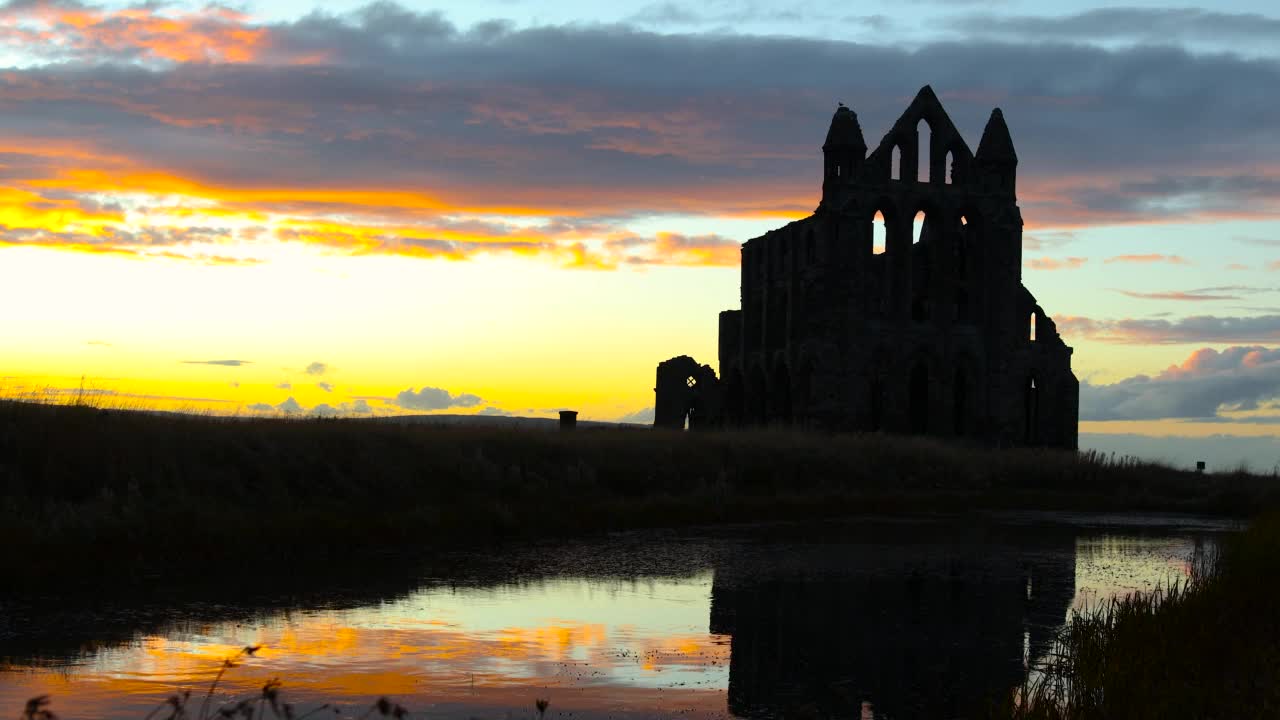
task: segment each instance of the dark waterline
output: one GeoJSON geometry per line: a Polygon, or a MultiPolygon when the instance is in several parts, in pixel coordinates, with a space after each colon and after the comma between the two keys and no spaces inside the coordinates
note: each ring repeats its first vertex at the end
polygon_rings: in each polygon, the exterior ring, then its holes
{"type": "Polygon", "coordinates": [[[247,644],[264,644],[261,655],[229,673],[222,697],[244,697],[276,675],[284,681],[286,697],[304,708],[329,700],[357,707],[385,694],[433,717],[525,717],[537,696],[552,699],[551,717],[724,717],[865,716],[903,718],[970,715],[1021,680],[1026,663],[1041,657],[1071,609],[1183,577],[1191,561],[1234,525],[1223,521],[1174,516],[1095,516],[1025,513],[978,518],[924,517],[620,534],[603,540],[553,543],[336,568],[327,576],[246,580],[229,568],[209,568],[199,588],[138,588],[128,595],[6,599],[0,609],[0,706],[16,714],[27,697],[50,692],[63,717],[140,717],[176,688],[205,688],[224,657],[247,644]]]}

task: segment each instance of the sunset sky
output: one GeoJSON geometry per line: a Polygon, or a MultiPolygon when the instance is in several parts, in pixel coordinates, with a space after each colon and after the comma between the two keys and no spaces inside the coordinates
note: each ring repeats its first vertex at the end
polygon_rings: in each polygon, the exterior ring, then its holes
{"type": "Polygon", "coordinates": [[[486,413],[544,416],[569,407],[596,421],[646,417],[656,362],[681,353],[715,364],[718,311],[738,307],[738,244],[815,208],[821,183],[821,143],[837,100],[852,106],[873,146],[922,85],[931,84],[972,148],[992,107],[1002,107],[1020,156],[1019,199],[1025,223],[1024,280],[1075,350],[1083,432],[1124,437],[1136,453],[1161,454],[1146,436],[1197,436],[1269,470],[1280,455],[1280,14],[1270,0],[1178,8],[1140,2],[1121,9],[1070,1],[701,2],[472,0],[462,3],[281,2],[227,5],[10,0],[0,16],[0,392],[52,396],[86,387],[118,405],[274,414],[486,413]]]}

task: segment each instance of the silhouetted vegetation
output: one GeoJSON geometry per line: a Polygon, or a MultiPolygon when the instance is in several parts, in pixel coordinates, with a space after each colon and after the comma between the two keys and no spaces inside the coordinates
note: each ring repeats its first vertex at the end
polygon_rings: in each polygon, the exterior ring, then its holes
{"type": "MultiPolygon", "coordinates": [[[[168,696],[146,715],[142,720],[220,720],[224,719],[263,720],[269,716],[275,720],[301,720],[318,715],[331,718],[357,718],[363,720],[373,717],[393,718],[401,720],[410,714],[404,707],[384,697],[373,702],[358,716],[348,715],[344,716],[340,708],[331,703],[324,703],[303,711],[282,699],[282,680],[274,678],[264,684],[259,694],[237,700],[214,700],[215,692],[227,671],[237,667],[246,659],[254,656],[261,646],[246,646],[231,657],[224,659],[197,708],[193,701],[191,689],[187,689],[168,696]]],[[[19,720],[58,720],[58,716],[51,708],[53,700],[49,694],[28,699],[19,720]]],[[[549,703],[544,700],[536,700],[540,718],[549,703]]]]}
{"type": "Polygon", "coordinates": [[[1256,521],[1246,532],[1228,539],[1220,556],[1194,570],[1190,582],[1152,593],[1129,595],[1101,607],[1074,613],[1072,622],[1063,627],[1047,662],[999,715],[1023,720],[1087,720],[1097,718],[1218,718],[1273,717],[1280,712],[1280,606],[1275,602],[1280,583],[1280,516],[1272,515],[1256,521]]]}
{"type": "Polygon", "coordinates": [[[185,577],[232,560],[239,571],[323,565],[340,556],[358,557],[527,536],[730,521],[774,520],[913,510],[1019,509],[1192,511],[1246,515],[1280,498],[1275,475],[1226,474],[1200,475],[1152,463],[1051,450],[992,450],[960,447],[930,440],[873,435],[832,435],[770,430],[716,433],[678,433],[639,428],[549,432],[478,426],[445,427],[366,420],[232,419],[7,402],[0,403],[0,570],[12,585],[140,578],[179,568],[185,577]]]}

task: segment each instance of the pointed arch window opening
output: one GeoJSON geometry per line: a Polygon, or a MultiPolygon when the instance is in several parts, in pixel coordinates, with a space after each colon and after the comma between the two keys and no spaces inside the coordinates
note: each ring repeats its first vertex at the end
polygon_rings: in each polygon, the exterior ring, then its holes
{"type": "Polygon", "coordinates": [[[900,147],[895,144],[892,149],[891,154],[891,170],[890,180],[902,180],[902,152],[900,147]]]}
{"type": "Polygon", "coordinates": [[[945,158],[944,179],[944,184],[950,185],[953,184],[954,176],[954,152],[949,150],[946,154],[945,158]]]}
{"type": "Polygon", "coordinates": [[[912,232],[913,234],[912,245],[919,245],[923,238],[924,234],[924,228],[927,221],[926,212],[920,211],[914,215],[912,232]]]}
{"type": "MultiPolygon", "coordinates": [[[[1036,313],[1034,311],[1030,314],[1029,327],[1029,339],[1032,343],[1037,341],[1036,313]]],[[[1034,380],[1032,380],[1032,385],[1034,388],[1034,380]]]]}
{"type": "Polygon", "coordinates": [[[882,255],[887,251],[888,236],[887,221],[882,211],[877,211],[873,218],[873,236],[872,251],[873,255],[882,255]]]}
{"type": "Polygon", "coordinates": [[[931,127],[926,119],[922,118],[917,125],[917,181],[925,183],[931,182],[931,127]]]}

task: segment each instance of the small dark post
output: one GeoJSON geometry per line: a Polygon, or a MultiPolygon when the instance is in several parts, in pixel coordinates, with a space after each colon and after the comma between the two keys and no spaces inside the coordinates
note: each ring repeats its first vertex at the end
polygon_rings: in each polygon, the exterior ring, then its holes
{"type": "Polygon", "coordinates": [[[570,431],[576,429],[576,424],[578,412],[570,410],[562,410],[559,412],[560,422],[560,431],[570,431]]]}
{"type": "Polygon", "coordinates": [[[1206,461],[1196,461],[1196,473],[1203,473],[1206,468],[1206,461]]]}

